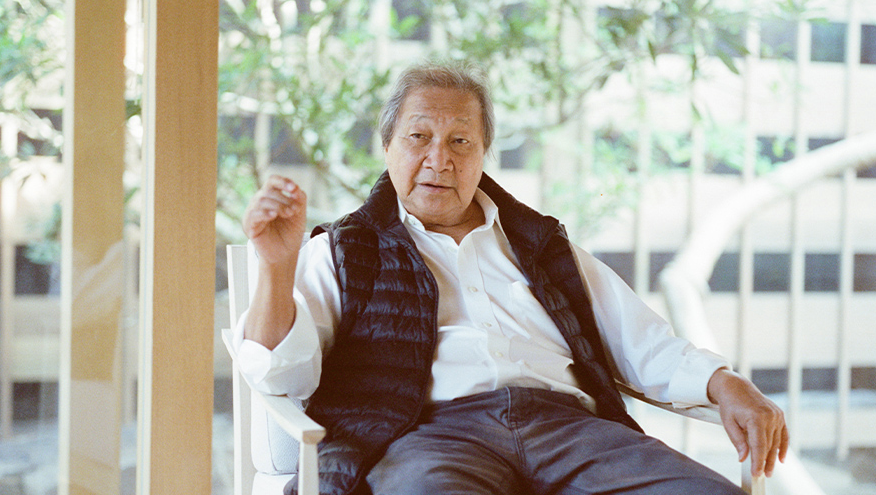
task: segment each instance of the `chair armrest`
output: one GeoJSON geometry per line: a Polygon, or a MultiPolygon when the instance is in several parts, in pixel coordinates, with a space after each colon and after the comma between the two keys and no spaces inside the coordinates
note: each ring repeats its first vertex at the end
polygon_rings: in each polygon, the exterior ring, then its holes
{"type": "Polygon", "coordinates": [[[307,416],[288,396],[281,396],[265,394],[255,390],[251,390],[253,397],[263,405],[265,410],[279,426],[299,443],[298,478],[298,495],[318,495],[319,491],[318,462],[318,444],[326,435],[326,429],[307,416]]]}
{"type": "MultiPolygon", "coordinates": [[[[263,393],[253,388],[246,377],[241,373],[241,377],[245,380],[251,391],[253,397],[260,402],[278,425],[292,437],[299,442],[307,444],[318,444],[326,435],[325,428],[314,421],[296,406],[294,402],[284,395],[272,395],[263,393]]],[[[237,356],[232,344],[232,333],[230,329],[223,329],[222,334],[223,341],[233,361],[237,362],[237,356]]]]}
{"type": "MultiPolygon", "coordinates": [[[[696,420],[723,426],[718,406],[714,405],[697,406],[686,408],[678,408],[669,403],[658,401],[647,397],[641,392],[633,388],[620,380],[616,380],[616,385],[619,391],[624,394],[648,404],[673,413],[696,420]]],[[[765,476],[752,478],[750,468],[750,455],[742,465],[742,487],[745,492],[754,495],[765,495],[765,476]]]]}
{"type": "Polygon", "coordinates": [[[317,444],[324,438],[326,433],[325,428],[314,421],[298,408],[293,401],[286,396],[269,395],[253,390],[253,396],[260,400],[266,410],[278,425],[297,441],[307,444],[317,444]]]}
{"type": "Polygon", "coordinates": [[[616,380],[616,384],[619,391],[626,395],[651,405],[686,417],[718,425],[723,425],[717,405],[711,405],[695,406],[687,408],[678,408],[669,403],[658,401],[647,397],[641,392],[635,389],[623,382],[616,380]]]}
{"type": "Polygon", "coordinates": [[[317,495],[319,491],[317,452],[319,443],[326,435],[326,429],[307,416],[288,396],[269,395],[255,390],[243,374],[239,372],[236,353],[232,343],[232,331],[228,329],[222,329],[222,339],[233,361],[235,386],[242,381],[246,384],[241,386],[248,389],[250,400],[256,400],[262,405],[266,413],[273,419],[275,423],[293,438],[298,441],[300,450],[298,464],[298,490],[300,495],[317,495]]]}

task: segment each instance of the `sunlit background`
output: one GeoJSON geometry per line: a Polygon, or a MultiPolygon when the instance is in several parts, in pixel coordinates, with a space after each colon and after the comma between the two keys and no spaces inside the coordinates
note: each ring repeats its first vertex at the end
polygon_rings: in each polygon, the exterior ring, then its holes
{"type": "MultiPolygon", "coordinates": [[[[876,120],[876,1],[531,0],[527,1],[377,0],[220,0],[218,188],[216,202],[216,333],[229,325],[224,245],[245,242],[239,222],[247,201],[271,172],[292,176],[308,191],[313,226],[359,205],[384,165],[375,123],[380,105],[399,69],[427,58],[466,59],[482,65],[493,83],[499,131],[485,171],[524,202],[563,220],[572,238],[617,271],[654,309],[670,318],[682,334],[722,353],[785,409],[792,430],[794,458],[805,471],[769,481],[769,493],[795,493],[786,478],[811,477],[817,487],[811,494],[876,494],[876,324],[876,120]]],[[[59,0],[5,0],[0,3],[0,369],[0,494],[48,495],[57,491],[59,305],[64,66],[64,4],[59,0]]],[[[122,493],[134,493],[136,424],[139,226],[141,213],[143,26],[142,3],[128,2],[127,80],[126,244],[115,267],[125,286],[119,330],[123,343],[122,493]]],[[[638,405],[631,407],[648,431],[736,479],[735,453],[719,428],[687,424],[638,405]]],[[[217,336],[215,348],[213,494],[231,494],[231,363],[217,336]]]]}

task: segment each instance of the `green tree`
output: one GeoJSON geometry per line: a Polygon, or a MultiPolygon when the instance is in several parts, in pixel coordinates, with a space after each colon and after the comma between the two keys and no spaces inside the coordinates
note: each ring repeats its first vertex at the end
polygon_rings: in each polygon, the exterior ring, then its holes
{"type": "MultiPolygon", "coordinates": [[[[382,167],[374,129],[379,106],[387,92],[394,71],[416,59],[427,57],[472,60],[485,67],[492,81],[499,120],[497,151],[525,138],[541,144],[557,138],[560,129],[587,111],[586,99],[614,77],[631,78],[635,67],[670,53],[687,57],[691,82],[699,77],[702,57],[718,56],[735,72],[737,56],[746,53],[741,40],[746,17],[707,0],[632,0],[624,7],[587,8],[587,2],[576,0],[481,1],[447,0],[368,1],[364,0],[224,0],[221,4],[220,67],[220,141],[217,216],[221,242],[239,238],[237,224],[248,199],[263,182],[268,164],[289,160],[315,168],[326,204],[362,199],[382,167]],[[382,15],[379,6],[390,7],[382,15]]],[[[6,0],[0,4],[0,81],[3,85],[0,113],[18,119],[22,131],[39,141],[60,148],[61,135],[27,106],[27,96],[45,79],[55,77],[62,71],[63,47],[55,34],[63,25],[60,0],[6,0]]],[[[544,188],[558,207],[592,212],[587,218],[601,217],[629,200],[633,154],[623,150],[606,151],[606,142],[574,152],[595,155],[601,164],[591,170],[600,182],[596,189],[548,177],[544,188]],[[585,193],[594,190],[610,191],[609,198],[585,193]]],[[[19,157],[0,157],[4,171],[33,151],[22,146],[19,157]]],[[[783,10],[798,14],[806,5],[787,0],[783,10]]]]}
{"type": "MultiPolygon", "coordinates": [[[[52,109],[41,109],[40,113],[31,108],[33,96],[41,92],[60,91],[63,66],[63,40],[52,34],[63,30],[63,20],[60,14],[63,3],[55,0],[5,0],[0,5],[0,100],[0,124],[10,126],[27,139],[15,143],[16,152],[8,155],[0,148],[0,180],[16,170],[28,180],[40,171],[29,168],[29,158],[35,155],[58,156],[62,141],[62,135],[49,118],[52,109]]],[[[51,263],[59,258],[60,208],[58,204],[32,227],[44,233],[44,240],[36,241],[29,247],[28,254],[32,261],[39,263],[51,263]]]]}
{"type": "MultiPolygon", "coordinates": [[[[63,66],[62,41],[52,34],[63,28],[63,21],[59,15],[63,2],[52,0],[4,0],[0,5],[0,73],[0,116],[5,124],[13,124],[27,137],[48,143],[50,154],[56,153],[60,146],[61,138],[60,134],[45,117],[39,116],[29,105],[29,99],[41,83],[58,79],[63,66]]],[[[14,166],[36,152],[33,146],[26,144],[20,147],[16,156],[7,156],[0,150],[0,177],[6,176],[14,166]]]]}
{"type": "Polygon", "coordinates": [[[223,114],[220,129],[219,189],[218,209],[220,217],[237,223],[248,199],[266,178],[266,167],[280,155],[315,168],[329,194],[363,198],[382,165],[370,152],[372,129],[389,76],[388,69],[379,67],[373,55],[376,41],[369,24],[369,1],[285,2],[251,2],[247,5],[230,0],[223,3],[221,13],[220,110],[223,114]],[[263,124],[270,140],[259,148],[256,137],[258,124],[263,124]]]}
{"type": "MultiPolygon", "coordinates": [[[[472,60],[485,68],[492,81],[500,123],[496,146],[501,150],[506,140],[519,142],[522,137],[542,141],[586,111],[586,97],[602,88],[611,77],[629,77],[636,64],[650,63],[665,53],[681,54],[688,60],[691,80],[698,78],[701,57],[717,55],[735,72],[734,57],[746,53],[740,36],[744,16],[720,9],[717,2],[690,0],[664,0],[657,2],[634,0],[625,8],[585,9],[585,2],[570,0],[531,0],[522,2],[449,0],[412,0],[392,3],[388,29],[380,29],[378,2],[350,0],[250,2],[227,0],[222,5],[222,35],[220,97],[224,119],[220,143],[220,215],[230,222],[239,218],[248,198],[261,185],[271,153],[292,155],[298,161],[314,167],[333,199],[345,196],[363,199],[382,165],[374,152],[373,127],[393,69],[422,57],[472,60]],[[270,115],[271,146],[260,154],[253,122],[258,115],[270,115]],[[381,44],[391,41],[413,53],[409,57],[379,56],[381,44]]],[[[615,162],[602,167],[609,191],[620,198],[630,189],[622,171],[632,168],[615,162]]],[[[605,201],[605,195],[593,201],[602,205],[589,209],[602,215],[626,201],[605,201]]],[[[574,194],[563,177],[566,191],[560,195],[579,204],[588,198],[574,194]]],[[[620,159],[623,153],[601,153],[601,158],[620,159]]]]}

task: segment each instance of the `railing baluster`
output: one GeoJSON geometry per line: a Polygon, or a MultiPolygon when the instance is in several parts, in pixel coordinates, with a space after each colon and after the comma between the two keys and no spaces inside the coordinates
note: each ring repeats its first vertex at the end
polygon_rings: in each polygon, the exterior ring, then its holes
{"type": "MultiPolygon", "coordinates": [[[[753,243],[749,225],[747,223],[740,228],[739,247],[739,268],[738,311],[736,350],[736,370],[745,376],[751,376],[751,362],[748,351],[752,293],[753,293],[753,243]]],[[[748,21],[746,32],[746,46],[748,53],[745,58],[745,68],[743,74],[743,112],[742,117],[744,128],[742,187],[754,180],[756,160],[758,152],[752,118],[755,114],[755,101],[753,89],[756,78],[756,71],[760,42],[759,25],[753,18],[748,21]]]]}
{"type": "Polygon", "coordinates": [[[651,167],[652,131],[648,106],[648,82],[649,72],[647,63],[639,63],[637,78],[637,98],[639,102],[640,113],[639,118],[637,163],[639,179],[639,198],[636,213],[634,236],[634,291],[641,296],[646,295],[649,289],[650,240],[646,218],[647,212],[644,197],[651,167]]]}
{"type": "MultiPolygon", "coordinates": [[[[798,193],[793,195],[791,200],[790,265],[790,273],[788,331],[788,400],[787,413],[789,430],[796,431],[800,421],[800,406],[802,391],[802,334],[801,325],[805,277],[805,256],[803,238],[802,202],[798,193]]],[[[805,77],[809,67],[810,54],[811,24],[802,20],[797,23],[798,29],[793,107],[794,155],[799,158],[808,152],[808,135],[803,123],[803,95],[805,77]]],[[[793,436],[791,444],[796,444],[800,437],[793,436]]]]}
{"type": "Polygon", "coordinates": [[[849,439],[846,427],[849,415],[851,386],[851,364],[849,352],[850,306],[853,288],[853,253],[851,217],[851,200],[856,174],[854,170],[846,170],[843,175],[840,225],[841,233],[839,286],[839,301],[837,331],[837,397],[836,436],[836,455],[838,459],[843,460],[849,455],[849,439]]]}
{"type": "MultiPolygon", "coordinates": [[[[787,422],[790,431],[799,431],[797,427],[800,423],[800,406],[802,391],[802,344],[803,332],[801,328],[801,312],[803,305],[802,301],[804,288],[805,267],[802,237],[802,225],[801,204],[799,195],[795,195],[791,202],[791,241],[789,302],[788,309],[789,313],[788,334],[788,391],[787,422]]],[[[792,445],[796,445],[800,437],[792,436],[792,445]]]]}
{"type": "MultiPolygon", "coordinates": [[[[851,384],[851,365],[849,351],[850,311],[850,302],[852,297],[854,269],[853,265],[852,210],[852,197],[856,176],[855,170],[844,170],[843,176],[840,212],[840,247],[839,300],[837,329],[837,411],[835,428],[836,432],[836,455],[838,459],[845,460],[849,453],[849,437],[847,427],[850,406],[851,384]]],[[[846,54],[845,70],[844,109],[843,121],[844,133],[847,137],[852,129],[851,123],[852,92],[861,58],[850,54],[859,54],[861,49],[861,21],[857,0],[847,0],[847,7],[846,54]]]]}

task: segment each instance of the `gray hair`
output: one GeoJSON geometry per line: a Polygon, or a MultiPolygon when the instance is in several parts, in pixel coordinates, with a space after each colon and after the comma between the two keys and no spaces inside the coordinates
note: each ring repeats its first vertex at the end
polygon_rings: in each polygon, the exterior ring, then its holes
{"type": "Polygon", "coordinates": [[[482,111],[484,148],[485,153],[490,147],[495,133],[495,120],[492,101],[486,76],[483,71],[472,64],[460,62],[441,63],[427,62],[407,69],[401,74],[380,113],[379,126],[383,147],[388,147],[393,135],[402,104],[410,93],[417,89],[431,87],[454,89],[471,93],[479,101],[482,111]]]}

